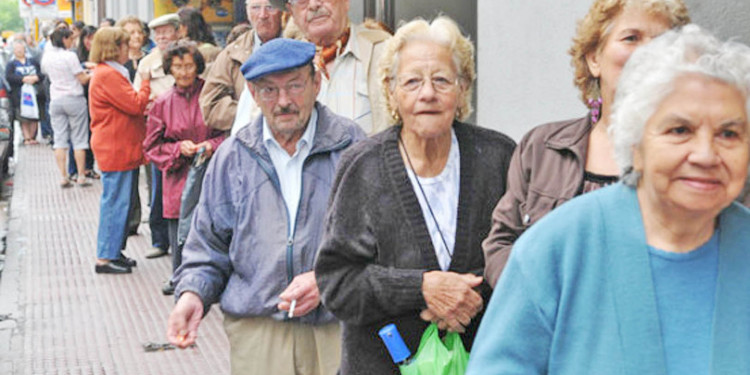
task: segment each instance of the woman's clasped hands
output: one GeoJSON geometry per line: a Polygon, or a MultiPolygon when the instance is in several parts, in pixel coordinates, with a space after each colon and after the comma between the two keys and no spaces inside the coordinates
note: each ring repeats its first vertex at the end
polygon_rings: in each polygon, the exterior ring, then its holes
{"type": "Polygon", "coordinates": [[[462,333],[472,320],[483,309],[483,301],[479,292],[473,289],[482,284],[483,278],[472,274],[461,274],[453,272],[431,271],[423,274],[422,292],[428,308],[419,313],[423,320],[437,323],[439,329],[462,333]]]}

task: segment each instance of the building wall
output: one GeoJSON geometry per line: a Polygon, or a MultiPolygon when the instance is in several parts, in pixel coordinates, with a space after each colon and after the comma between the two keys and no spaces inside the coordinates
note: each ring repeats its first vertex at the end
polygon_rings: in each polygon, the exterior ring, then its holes
{"type": "MultiPolygon", "coordinates": [[[[573,72],[567,52],[575,31],[576,21],[586,14],[592,1],[563,1],[479,0],[477,24],[480,43],[478,47],[478,124],[504,132],[517,140],[532,127],[547,122],[583,116],[588,111],[578,98],[579,94],[573,85],[573,72]]],[[[735,37],[740,41],[750,44],[750,0],[685,0],[690,10],[693,21],[715,32],[722,38],[735,37]]]]}
{"type": "Polygon", "coordinates": [[[153,18],[153,1],[149,0],[130,1],[116,0],[103,0],[105,16],[117,20],[125,16],[134,15],[147,22],[153,18]]]}

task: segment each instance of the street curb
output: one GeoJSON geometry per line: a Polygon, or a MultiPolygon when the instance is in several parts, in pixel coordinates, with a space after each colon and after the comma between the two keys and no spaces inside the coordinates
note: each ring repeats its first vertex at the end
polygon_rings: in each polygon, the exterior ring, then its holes
{"type": "Polygon", "coordinates": [[[3,271],[0,275],[0,315],[9,315],[10,319],[0,322],[0,374],[14,374],[14,361],[19,358],[21,346],[15,342],[21,339],[18,333],[22,322],[21,311],[19,304],[20,286],[20,262],[25,246],[22,242],[24,229],[20,227],[20,220],[14,214],[18,209],[10,210],[11,206],[15,208],[22,207],[23,202],[14,202],[12,197],[8,205],[7,228],[5,243],[5,262],[3,271]]]}

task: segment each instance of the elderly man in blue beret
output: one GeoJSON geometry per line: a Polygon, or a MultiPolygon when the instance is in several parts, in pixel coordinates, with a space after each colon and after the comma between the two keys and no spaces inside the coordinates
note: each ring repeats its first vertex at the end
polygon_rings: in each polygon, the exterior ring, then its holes
{"type": "Polygon", "coordinates": [[[213,303],[219,302],[225,317],[225,330],[231,343],[232,374],[336,374],[340,360],[340,327],[334,316],[321,305],[316,281],[312,270],[323,228],[323,221],[338,159],[343,151],[365,136],[364,132],[352,121],[336,115],[315,100],[321,85],[320,73],[313,68],[315,45],[305,42],[287,39],[275,39],[264,44],[242,65],[241,70],[263,114],[256,121],[225,141],[217,150],[207,170],[199,203],[195,211],[191,230],[183,250],[183,263],[175,274],[177,303],[169,318],[167,335],[171,343],[184,348],[195,342],[200,321],[213,303]]]}

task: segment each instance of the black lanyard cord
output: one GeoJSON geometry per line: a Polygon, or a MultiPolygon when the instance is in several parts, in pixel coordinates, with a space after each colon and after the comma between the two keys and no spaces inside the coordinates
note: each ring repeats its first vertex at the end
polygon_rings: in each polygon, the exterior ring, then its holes
{"type": "Polygon", "coordinates": [[[407,160],[409,167],[413,173],[419,189],[423,197],[426,204],[427,204],[428,210],[435,224],[442,242],[449,257],[452,262],[452,254],[449,249],[446,242],[439,224],[435,216],[428,199],[419,180],[419,176],[417,175],[415,170],[410,159],[410,157],[403,141],[399,132],[399,143],[403,150],[407,160]]]}

